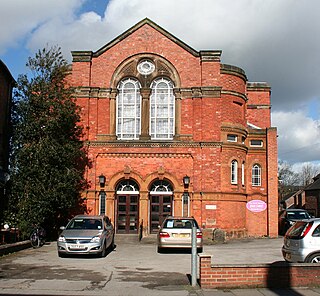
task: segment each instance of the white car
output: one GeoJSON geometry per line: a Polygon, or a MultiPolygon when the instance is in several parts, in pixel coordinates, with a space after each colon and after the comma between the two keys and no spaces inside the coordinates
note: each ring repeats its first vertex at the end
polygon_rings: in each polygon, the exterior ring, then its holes
{"type": "Polygon", "coordinates": [[[203,246],[203,241],[202,232],[196,220],[192,217],[176,217],[168,216],[164,221],[159,229],[157,237],[158,248],[158,252],[160,252],[164,249],[171,248],[191,248],[191,239],[192,227],[195,226],[196,228],[196,240],[197,248],[198,252],[202,252],[203,246]]]}
{"type": "Polygon", "coordinates": [[[283,258],[287,261],[290,262],[320,263],[320,218],[312,218],[312,219],[297,221],[293,226],[289,228],[284,237],[284,243],[282,249],[283,258]]]}

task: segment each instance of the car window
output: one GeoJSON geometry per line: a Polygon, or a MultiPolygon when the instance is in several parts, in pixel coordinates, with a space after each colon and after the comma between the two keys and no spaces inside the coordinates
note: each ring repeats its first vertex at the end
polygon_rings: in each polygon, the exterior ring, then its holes
{"type": "Polygon", "coordinates": [[[312,235],[314,237],[320,237],[320,225],[316,227],[312,235]]]}
{"type": "Polygon", "coordinates": [[[197,228],[197,224],[196,221],[189,219],[167,219],[164,224],[164,228],[178,228],[187,229],[191,229],[194,224],[197,228]]]}
{"type": "Polygon", "coordinates": [[[308,223],[300,221],[298,222],[296,222],[289,230],[287,234],[288,237],[295,238],[300,237],[303,232],[308,224],[308,223]]]}
{"type": "Polygon", "coordinates": [[[87,229],[102,229],[102,222],[100,219],[86,218],[76,218],[72,220],[71,220],[67,226],[67,229],[76,229],[80,230],[87,229]]]}
{"type": "Polygon", "coordinates": [[[287,212],[287,215],[288,219],[296,219],[298,220],[307,219],[311,218],[309,214],[306,212],[287,212]]]}

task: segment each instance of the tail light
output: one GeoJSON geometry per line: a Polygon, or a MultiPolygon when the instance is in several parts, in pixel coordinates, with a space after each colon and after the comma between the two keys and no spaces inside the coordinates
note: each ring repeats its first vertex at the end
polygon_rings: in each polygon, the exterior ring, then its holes
{"type": "Polygon", "coordinates": [[[169,238],[170,237],[169,233],[165,232],[160,232],[159,235],[160,238],[169,238]]]}
{"type": "Polygon", "coordinates": [[[198,238],[202,238],[203,234],[202,236],[202,232],[197,232],[196,237],[198,238]]]}
{"type": "Polygon", "coordinates": [[[304,238],[310,230],[313,224],[313,222],[309,223],[308,223],[304,230],[303,230],[301,234],[301,238],[304,238]]]}

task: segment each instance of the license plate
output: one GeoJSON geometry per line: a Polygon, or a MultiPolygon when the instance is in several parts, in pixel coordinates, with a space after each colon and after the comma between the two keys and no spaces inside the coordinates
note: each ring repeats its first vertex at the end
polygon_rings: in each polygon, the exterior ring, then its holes
{"type": "Polygon", "coordinates": [[[77,244],[72,244],[68,246],[70,247],[68,248],[73,249],[85,249],[85,245],[77,244]]]}
{"type": "Polygon", "coordinates": [[[190,234],[186,233],[181,233],[183,234],[173,234],[173,237],[183,238],[187,238],[190,237],[190,234]]]}

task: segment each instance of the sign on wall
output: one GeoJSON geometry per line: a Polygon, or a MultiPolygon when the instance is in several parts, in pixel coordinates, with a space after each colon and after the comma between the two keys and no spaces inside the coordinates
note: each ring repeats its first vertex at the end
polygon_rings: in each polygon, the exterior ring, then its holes
{"type": "Polygon", "coordinates": [[[258,200],[252,200],[248,202],[246,206],[249,211],[257,213],[257,212],[261,212],[265,210],[266,210],[267,206],[267,205],[264,201],[258,200]]]}

